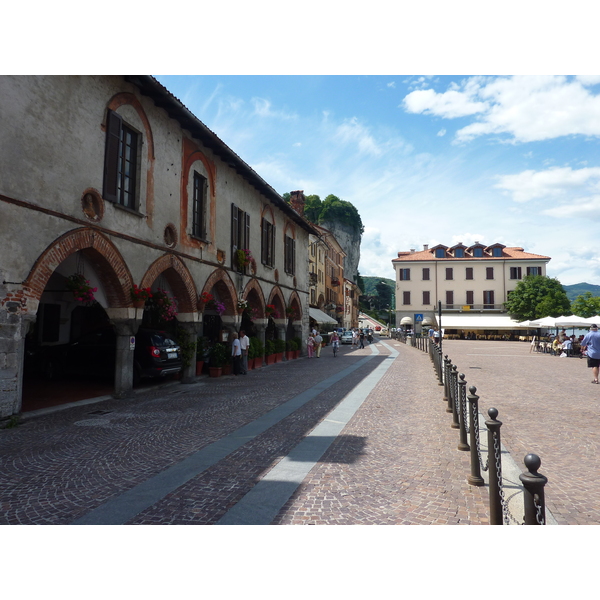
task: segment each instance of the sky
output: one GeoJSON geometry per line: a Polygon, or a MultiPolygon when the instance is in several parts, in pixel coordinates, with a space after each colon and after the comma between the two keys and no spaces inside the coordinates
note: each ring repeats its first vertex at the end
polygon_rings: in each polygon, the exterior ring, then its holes
{"type": "Polygon", "coordinates": [[[391,262],[398,252],[441,244],[500,243],[551,257],[546,274],[567,285],[583,282],[600,284],[600,252],[597,229],[600,218],[600,76],[514,75],[489,76],[391,75],[207,75],[193,76],[155,75],[171,92],[280,194],[298,189],[324,198],[331,193],[355,205],[364,224],[359,270],[361,275],[395,278],[391,262]]]}

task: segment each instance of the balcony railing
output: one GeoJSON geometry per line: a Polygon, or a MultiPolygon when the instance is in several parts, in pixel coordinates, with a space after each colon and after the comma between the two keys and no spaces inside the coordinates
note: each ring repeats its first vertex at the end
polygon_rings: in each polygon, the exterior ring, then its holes
{"type": "Polygon", "coordinates": [[[469,305],[453,304],[442,304],[442,309],[446,311],[465,312],[490,311],[507,312],[503,304],[473,304],[469,305]]]}

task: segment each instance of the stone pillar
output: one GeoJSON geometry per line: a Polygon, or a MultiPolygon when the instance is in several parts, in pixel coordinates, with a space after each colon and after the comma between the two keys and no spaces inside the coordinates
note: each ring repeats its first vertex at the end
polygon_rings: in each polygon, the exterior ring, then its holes
{"type": "MultiPolygon", "coordinates": [[[[260,341],[264,347],[266,339],[266,328],[269,320],[262,318],[254,319],[254,323],[257,334],[256,338],[257,337],[260,341]]],[[[264,356],[263,361],[264,363],[264,356]]]]}
{"type": "Polygon", "coordinates": [[[127,308],[107,308],[106,311],[111,323],[114,327],[117,335],[116,346],[114,389],[113,397],[120,399],[133,397],[134,350],[134,346],[131,342],[141,325],[143,313],[143,309],[127,308]]]}
{"type": "Polygon", "coordinates": [[[24,358],[25,336],[31,323],[35,320],[35,315],[21,312],[23,306],[17,301],[7,301],[0,310],[0,419],[20,413],[22,408],[22,389],[24,358]]]}
{"type": "MultiPolygon", "coordinates": [[[[195,343],[202,328],[202,323],[198,319],[197,313],[191,313],[185,314],[181,313],[178,316],[179,326],[189,334],[190,341],[195,343]]],[[[185,384],[193,383],[195,381],[196,373],[196,355],[194,354],[189,365],[183,367],[182,378],[182,383],[185,384]]]]}
{"type": "MultiPolygon", "coordinates": [[[[285,341],[286,337],[287,323],[287,319],[278,318],[277,319],[273,319],[276,326],[277,335],[277,339],[285,341]]],[[[283,355],[284,360],[286,360],[285,351],[283,355]]]]}
{"type": "Polygon", "coordinates": [[[301,351],[301,355],[305,356],[307,352],[306,349],[306,339],[308,336],[304,334],[303,328],[302,321],[293,321],[293,325],[295,337],[297,337],[301,340],[301,344],[299,350],[301,351]]]}

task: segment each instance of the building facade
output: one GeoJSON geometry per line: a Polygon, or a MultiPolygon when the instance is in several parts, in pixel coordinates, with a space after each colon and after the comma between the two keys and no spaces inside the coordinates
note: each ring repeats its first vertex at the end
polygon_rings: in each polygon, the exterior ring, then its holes
{"type": "MultiPolygon", "coordinates": [[[[431,248],[425,245],[422,251],[413,250],[401,252],[392,261],[396,276],[396,323],[414,327],[418,332],[422,322],[435,325],[440,302],[443,315],[456,317],[460,315],[469,316],[469,323],[476,323],[472,317],[506,313],[504,305],[510,293],[522,278],[528,275],[546,275],[546,267],[550,257],[528,253],[518,247],[507,247],[501,244],[485,245],[476,242],[470,246],[459,244],[449,247],[440,244],[431,248]]],[[[459,323],[460,319],[453,319],[452,323],[459,323]]],[[[481,326],[485,327],[485,322],[481,320],[481,326]]]]}
{"type": "MultiPolygon", "coordinates": [[[[194,336],[203,334],[213,342],[227,340],[227,333],[245,326],[261,339],[299,337],[305,340],[309,322],[308,239],[317,231],[158,81],[150,76],[0,76],[0,241],[0,418],[21,412],[25,350],[34,352],[41,345],[62,344],[105,321],[117,332],[114,396],[130,396],[134,371],[132,346],[146,311],[134,303],[133,286],[163,291],[175,301],[178,325],[194,336]],[[93,306],[77,298],[68,286],[77,275],[95,289],[93,306]],[[275,306],[275,313],[269,316],[267,306],[275,306]],[[216,302],[204,303],[208,293],[216,302]]],[[[183,374],[189,378],[193,372],[193,363],[183,374]]]]}

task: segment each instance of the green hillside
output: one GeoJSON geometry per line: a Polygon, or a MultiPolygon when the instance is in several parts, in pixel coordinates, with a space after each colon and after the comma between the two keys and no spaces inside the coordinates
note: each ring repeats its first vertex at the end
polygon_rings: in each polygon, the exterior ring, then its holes
{"type": "Polygon", "coordinates": [[[364,289],[362,291],[363,294],[369,296],[377,295],[376,285],[382,281],[386,283],[390,286],[393,294],[395,290],[395,281],[384,277],[373,277],[361,276],[364,284],[364,289]]]}
{"type": "Polygon", "coordinates": [[[572,302],[580,295],[586,294],[584,292],[590,291],[593,296],[600,296],[600,285],[597,285],[585,283],[578,283],[580,284],[567,285],[563,285],[568,298],[572,302]]]}

